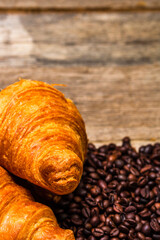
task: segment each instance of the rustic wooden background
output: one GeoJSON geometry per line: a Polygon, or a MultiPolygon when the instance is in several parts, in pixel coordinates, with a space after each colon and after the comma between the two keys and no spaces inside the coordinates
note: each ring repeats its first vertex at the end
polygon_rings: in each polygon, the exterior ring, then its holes
{"type": "Polygon", "coordinates": [[[45,81],[49,83],[64,83],[68,87],[59,87],[60,90],[64,92],[66,96],[72,98],[80,111],[85,121],[89,140],[99,145],[104,143],[113,142],[119,142],[124,136],[129,135],[132,139],[135,146],[137,147],[142,144],[160,140],[160,0],[145,0],[141,1],[133,0],[37,0],[30,1],[16,0],[0,0],[0,88],[3,88],[12,83],[18,80],[19,77],[45,81]]]}

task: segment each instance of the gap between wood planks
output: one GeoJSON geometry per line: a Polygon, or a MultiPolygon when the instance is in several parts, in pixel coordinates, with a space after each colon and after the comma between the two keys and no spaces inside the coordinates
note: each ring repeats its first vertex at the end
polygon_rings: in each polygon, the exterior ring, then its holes
{"type": "Polygon", "coordinates": [[[68,9],[64,8],[14,8],[16,9],[10,8],[1,8],[0,6],[0,14],[4,13],[8,14],[7,13],[17,14],[24,13],[60,13],[64,12],[69,13],[96,13],[94,12],[103,13],[125,13],[138,13],[155,12],[160,12],[160,7],[156,8],[135,8],[119,9],[101,8],[66,8],[68,9]]]}

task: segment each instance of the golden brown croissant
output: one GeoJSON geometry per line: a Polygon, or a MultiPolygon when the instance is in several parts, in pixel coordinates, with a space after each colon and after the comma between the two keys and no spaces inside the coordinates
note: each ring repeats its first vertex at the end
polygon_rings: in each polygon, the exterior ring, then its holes
{"type": "Polygon", "coordinates": [[[42,204],[35,202],[34,201],[29,191],[19,186],[14,182],[12,178],[7,171],[0,167],[0,239],[3,240],[75,240],[72,230],[65,230],[60,228],[52,211],[50,208],[42,204]]]}
{"type": "Polygon", "coordinates": [[[63,94],[52,86],[44,82],[28,80],[22,80],[15,83],[0,92],[0,165],[4,167],[9,171],[16,175],[44,188],[49,190],[54,193],[60,195],[72,192],[77,186],[81,178],[83,167],[83,163],[87,146],[87,140],[84,123],[80,114],[71,100],[65,98],[63,94]]]}

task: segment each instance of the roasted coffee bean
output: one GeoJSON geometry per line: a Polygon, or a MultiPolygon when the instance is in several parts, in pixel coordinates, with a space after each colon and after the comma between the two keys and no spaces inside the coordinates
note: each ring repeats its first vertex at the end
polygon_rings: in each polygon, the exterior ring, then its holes
{"type": "Polygon", "coordinates": [[[159,232],[160,230],[160,224],[159,224],[157,219],[156,218],[152,218],[150,224],[151,228],[156,232],[159,232]]]}
{"type": "Polygon", "coordinates": [[[101,179],[101,180],[98,181],[98,184],[99,186],[102,190],[107,189],[107,185],[105,181],[101,179]]]}
{"type": "Polygon", "coordinates": [[[144,240],[145,240],[145,235],[143,233],[139,232],[138,231],[137,235],[139,239],[144,240]]]}
{"type": "Polygon", "coordinates": [[[85,207],[87,208],[82,208],[82,213],[85,218],[89,218],[90,216],[90,211],[89,207],[85,207]]]}
{"type": "Polygon", "coordinates": [[[123,211],[123,207],[119,204],[117,203],[113,205],[113,210],[117,213],[122,213],[123,211]]]}
{"type": "Polygon", "coordinates": [[[113,237],[115,237],[119,235],[119,229],[117,228],[113,228],[110,232],[110,236],[113,237]]]}
{"type": "Polygon", "coordinates": [[[105,236],[101,238],[99,239],[101,240],[109,240],[110,239],[109,236],[105,236]]]}
{"type": "Polygon", "coordinates": [[[111,228],[110,227],[106,225],[107,226],[103,226],[102,229],[103,230],[105,235],[109,235],[111,230],[111,228]]]}
{"type": "Polygon", "coordinates": [[[100,187],[96,186],[93,187],[93,189],[92,187],[90,191],[92,196],[96,196],[100,194],[101,192],[101,191],[100,187]]]}
{"type": "Polygon", "coordinates": [[[129,231],[128,226],[127,228],[124,224],[120,224],[119,226],[119,230],[123,232],[124,233],[128,233],[129,231]]]}
{"type": "Polygon", "coordinates": [[[153,234],[153,239],[155,240],[159,240],[160,238],[160,234],[153,234]]]}
{"type": "Polygon", "coordinates": [[[120,224],[121,222],[121,218],[120,214],[115,214],[113,219],[115,223],[116,224],[120,224]]]}
{"type": "Polygon", "coordinates": [[[91,214],[92,218],[94,216],[99,216],[99,208],[97,207],[95,207],[91,209],[91,214]]]}
{"type": "Polygon", "coordinates": [[[97,205],[96,200],[95,202],[94,198],[90,197],[86,197],[85,199],[86,203],[90,205],[90,206],[94,206],[93,207],[97,205]]]}
{"type": "Polygon", "coordinates": [[[142,226],[142,233],[143,233],[147,236],[150,234],[151,230],[150,224],[147,222],[142,226]]]}
{"type": "Polygon", "coordinates": [[[98,227],[96,226],[100,223],[100,219],[99,216],[93,216],[90,220],[90,222],[93,227],[98,227]]]}
{"type": "Polygon", "coordinates": [[[125,212],[128,213],[132,212],[136,212],[136,207],[134,206],[129,206],[125,208],[125,212]]]}
{"type": "Polygon", "coordinates": [[[102,229],[98,228],[93,228],[92,231],[93,236],[96,237],[102,237],[104,235],[104,231],[102,229]]]}

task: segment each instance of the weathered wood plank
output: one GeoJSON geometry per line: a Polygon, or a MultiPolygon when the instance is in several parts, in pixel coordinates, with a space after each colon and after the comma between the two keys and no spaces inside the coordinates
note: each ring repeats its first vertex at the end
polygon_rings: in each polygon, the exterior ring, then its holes
{"type": "Polygon", "coordinates": [[[109,9],[121,9],[119,10],[128,9],[138,9],[136,8],[145,9],[156,9],[160,7],[160,0],[108,0],[57,0],[35,0],[31,1],[31,0],[26,1],[22,0],[15,0],[9,1],[11,0],[6,0],[4,1],[0,0],[0,8],[14,8],[12,9],[20,8],[25,9],[23,8],[40,9],[69,9],[104,9],[102,8],[109,9]]]}
{"type": "Polygon", "coordinates": [[[136,66],[123,66],[91,67],[37,67],[9,68],[5,67],[0,69],[1,78],[0,83],[0,87],[2,88],[16,81],[20,77],[34,79],[51,83],[63,83],[67,85],[67,87],[58,87],[66,96],[72,98],[85,120],[88,136],[90,141],[101,144],[109,142],[116,142],[121,140],[124,136],[129,135],[133,140],[135,146],[153,141],[160,141],[160,77],[160,64],[151,65],[147,64],[146,65],[136,66]]]}
{"type": "Polygon", "coordinates": [[[62,65],[69,66],[84,65],[91,66],[122,65],[130,65],[159,62],[160,60],[160,13],[153,13],[113,13],[109,14],[105,13],[70,13],[66,14],[62,13],[55,13],[13,14],[0,14],[0,66],[6,66],[10,65],[15,66],[30,66],[35,65],[40,66],[45,65],[49,66],[62,65]]]}

